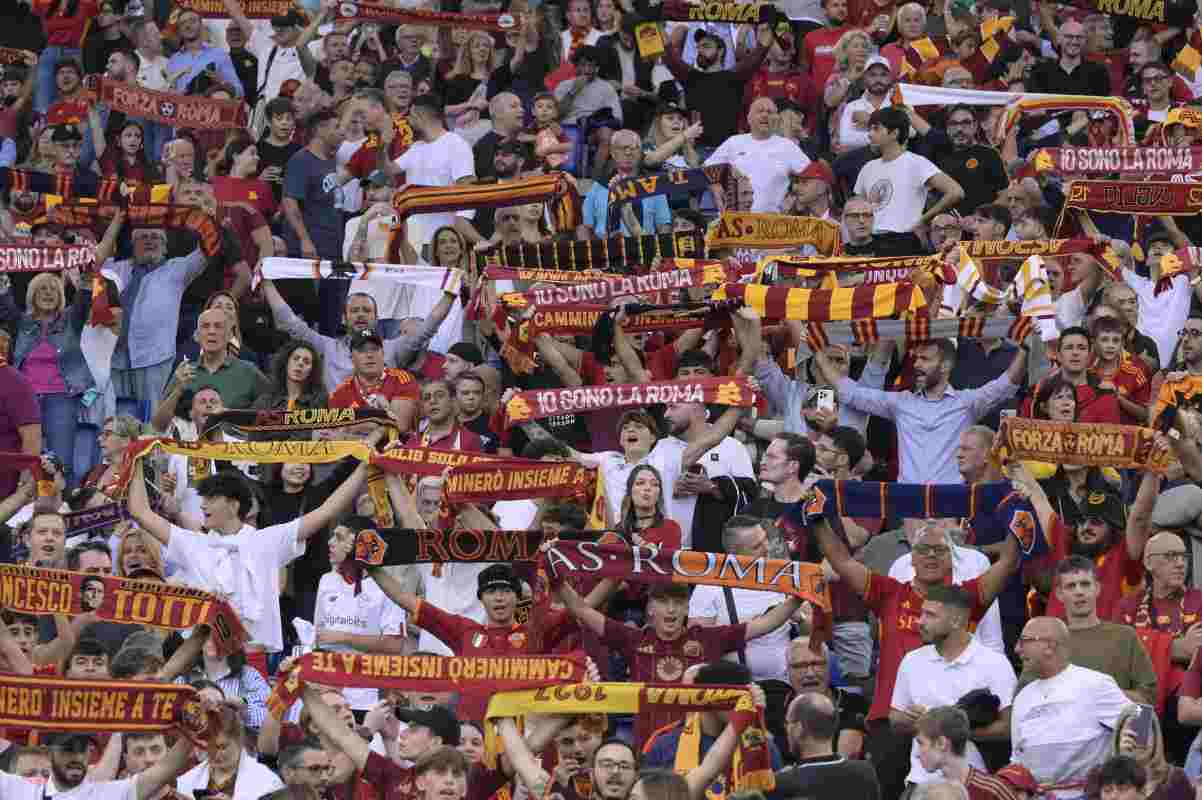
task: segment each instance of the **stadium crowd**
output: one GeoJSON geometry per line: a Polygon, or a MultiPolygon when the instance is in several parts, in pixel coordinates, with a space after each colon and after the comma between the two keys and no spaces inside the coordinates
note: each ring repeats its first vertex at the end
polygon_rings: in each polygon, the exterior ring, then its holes
{"type": "Polygon", "coordinates": [[[1195,3],[834,0],[680,3],[635,0],[342,2],[334,0],[0,0],[0,800],[514,800],[861,799],[886,800],[1189,800],[1202,795],[1202,358],[1201,205],[1192,187],[1202,168],[1202,19],[1195,3]],[[603,714],[541,704],[490,714],[507,692],[479,681],[386,687],[310,681],[314,652],[439,659],[572,654],[584,682],[741,687],[739,706],[605,707],[603,714]],[[207,735],[102,715],[104,724],[41,725],[20,693],[85,687],[110,700],[149,682],[177,688],[201,706],[207,735]],[[539,554],[504,562],[455,555],[372,562],[372,543],[439,542],[453,530],[540,532],[539,554]],[[589,490],[452,500],[481,486],[455,478],[475,454],[500,465],[572,464],[589,490]],[[186,587],[237,615],[240,641],[216,622],[159,625],[119,610],[120,587],[186,587]],[[631,574],[546,576],[560,536],[634,551],[631,574]],[[1006,431],[1028,419],[1067,436],[1108,436],[1133,453],[1068,457],[1058,433],[1008,459],[1006,431]],[[764,591],[764,565],[793,561],[820,577],[813,593],[764,591]],[[949,485],[1003,487],[997,508],[952,510],[949,485]],[[602,271],[666,276],[643,292],[632,282],[589,305],[602,271]],[[63,607],[31,600],[23,586],[63,579],[79,595],[63,607]],[[672,403],[624,403],[611,398],[671,381],[672,403]],[[636,566],[659,553],[673,554],[672,581],[650,580],[636,566]],[[448,470],[385,469],[437,451],[448,470]],[[735,564],[736,579],[693,580],[716,563],[735,564]],[[577,398],[575,407],[530,410],[535,397],[577,398]]]}

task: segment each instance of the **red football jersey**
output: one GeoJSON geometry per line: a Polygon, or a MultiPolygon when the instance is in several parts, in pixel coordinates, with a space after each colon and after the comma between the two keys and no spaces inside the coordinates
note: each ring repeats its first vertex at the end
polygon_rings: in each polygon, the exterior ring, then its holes
{"type": "MultiPolygon", "coordinates": [[[[1121,531],[1117,542],[1105,552],[1094,559],[1101,585],[1097,605],[1097,614],[1102,621],[1118,621],[1120,604],[1124,598],[1143,589],[1144,573],[1142,561],[1130,558],[1124,537],[1121,531]]],[[[1057,515],[1048,537],[1052,552],[1051,563],[1056,563],[1071,554],[1070,547],[1072,532],[1057,515]]],[[[1064,618],[1065,612],[1063,604],[1053,591],[1048,599],[1046,615],[1064,618]]]]}
{"type": "Polygon", "coordinates": [[[369,391],[364,388],[353,374],[337,386],[329,396],[329,408],[361,408],[365,407],[382,408],[387,407],[387,401],[398,398],[418,401],[420,397],[420,388],[414,376],[406,370],[394,368],[385,368],[384,379],[380,385],[369,391]]]}

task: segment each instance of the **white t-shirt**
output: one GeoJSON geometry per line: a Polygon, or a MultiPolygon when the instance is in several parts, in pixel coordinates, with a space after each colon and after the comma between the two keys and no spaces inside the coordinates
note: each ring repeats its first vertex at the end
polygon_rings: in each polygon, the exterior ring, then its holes
{"type": "Polygon", "coordinates": [[[1086,310],[1086,300],[1079,286],[1063,294],[1055,301],[1057,321],[1060,330],[1064,330],[1070,327],[1078,326],[1083,324],[1086,310]]]}
{"type": "Polygon", "coordinates": [[[597,454],[601,459],[598,466],[602,478],[608,504],[611,522],[617,524],[621,518],[621,508],[626,492],[629,476],[635,467],[641,464],[650,464],[660,473],[662,494],[666,501],[671,497],[680,469],[680,457],[683,452],[672,445],[665,445],[666,439],[660,439],[647,456],[636,464],[628,463],[623,453],[616,451],[608,451],[597,454]]]}
{"type": "Polygon", "coordinates": [[[143,55],[139,52],[141,63],[136,78],[138,84],[144,88],[162,91],[169,91],[169,85],[167,81],[167,71],[168,59],[163,54],[153,58],[143,55]]]}
{"type": "MultiPolygon", "coordinates": [[[[789,644],[789,626],[786,624],[767,634],[747,642],[745,648],[746,664],[755,681],[771,679],[787,681],[788,677],[786,658],[789,644]]],[[[725,595],[722,587],[707,585],[698,585],[690,598],[689,618],[714,618],[717,625],[732,624],[728,611],[725,595]]],[[[731,591],[739,623],[745,623],[776,605],[788,600],[784,594],[732,587],[731,591]]],[[[725,656],[725,660],[738,661],[738,653],[732,652],[725,656]]]]}
{"type": "Polygon", "coordinates": [[[1178,337],[1178,331],[1182,328],[1191,308],[1192,292],[1189,275],[1180,275],[1172,279],[1169,289],[1159,294],[1155,292],[1155,282],[1128,269],[1124,269],[1122,273],[1124,282],[1137,294],[1139,309],[1138,330],[1156,342],[1161,368],[1168,368],[1178,337]]]}
{"type": "Polygon", "coordinates": [[[705,165],[730,163],[748,176],[753,190],[752,212],[778,213],[789,188],[791,175],[801,172],[810,164],[810,160],[796,143],[784,137],[774,135],[764,140],[755,140],[751,134],[740,134],[727,138],[705,162],[705,165]]]}
{"type": "Polygon", "coordinates": [[[879,108],[871,103],[866,96],[862,96],[845,104],[840,117],[838,129],[838,143],[841,148],[854,149],[870,145],[867,127],[860,129],[853,124],[853,114],[859,112],[870,114],[879,108]]]}
{"type": "MultiPolygon", "coordinates": [[[[702,466],[708,477],[754,478],[755,474],[746,448],[735,438],[727,436],[715,447],[704,453],[697,463],[702,466]]],[[[666,487],[663,494],[667,507],[667,516],[679,524],[682,531],[682,549],[691,549],[693,521],[697,500],[696,495],[688,495],[676,499],[666,487]]],[[[680,459],[688,445],[677,437],[666,437],[657,443],[656,448],[663,446],[669,456],[674,452],[675,459],[666,463],[675,463],[679,471],[680,459]]]]}
{"type": "MultiPolygon", "coordinates": [[[[261,26],[255,25],[247,44],[247,50],[258,58],[257,88],[264,87],[258,97],[269,100],[278,96],[281,87],[286,80],[293,79],[303,83],[306,79],[296,47],[278,49],[261,26]],[[270,57],[274,48],[275,52],[274,60],[270,57]],[[270,72],[267,71],[270,60],[270,72]]],[[[244,87],[246,93],[250,93],[250,87],[244,87]]]]}
{"type": "Polygon", "coordinates": [[[137,800],[136,778],[113,781],[84,782],[74,789],[66,791],[58,791],[51,784],[46,785],[27,780],[18,776],[0,772],[0,797],[4,800],[42,800],[52,798],[52,800],[137,800]]]}
{"type": "Polygon", "coordinates": [[[261,529],[244,525],[238,533],[230,536],[189,531],[172,525],[164,556],[167,564],[175,568],[175,577],[179,582],[197,589],[228,595],[246,630],[248,642],[262,646],[269,653],[283,650],[283,639],[280,612],[279,570],[305,552],[305,543],[298,538],[299,519],[261,529]]]}
{"type": "MultiPolygon", "coordinates": [[[[1072,664],[1051,679],[1038,679],[1023,687],[1014,699],[1011,715],[1012,760],[1027,767],[1041,785],[1084,779],[1088,771],[1108,756],[1115,726],[1121,714],[1132,702],[1119,688],[1112,676],[1072,664]]],[[[1052,793],[1061,798],[1078,797],[1084,794],[1083,788],[1052,793]]]]}
{"type": "MultiPolygon", "coordinates": [[[[454,132],[447,131],[434,142],[418,141],[394,161],[395,166],[404,171],[409,184],[416,186],[444,187],[449,186],[464,178],[474,176],[474,160],[472,149],[464,139],[454,132]]],[[[418,250],[430,241],[435,231],[445,225],[451,225],[456,214],[469,219],[474,217],[474,209],[462,211],[412,215],[408,220],[409,241],[418,250]]]]}
{"type": "MultiPolygon", "coordinates": [[[[348,583],[340,573],[328,572],[319,581],[313,621],[316,628],[372,636],[402,636],[405,629],[406,619],[405,611],[390,600],[372,578],[365,576],[361,583],[361,592],[356,596],[354,584],[348,583]]],[[[378,700],[378,690],[369,688],[346,688],[343,693],[351,707],[358,710],[371,709],[378,700]]],[[[350,645],[324,645],[323,650],[349,652],[356,652],[350,645]]]]}
{"type": "Polygon", "coordinates": [[[930,160],[905,150],[898,158],[888,162],[878,158],[869,162],[862,168],[856,181],[854,193],[867,199],[875,209],[874,233],[892,232],[903,233],[912,231],[917,225],[923,213],[929,191],[926,184],[929,179],[941,172],[930,160]]]}
{"type": "MultiPolygon", "coordinates": [[[[984,574],[990,568],[990,561],[985,554],[977,550],[956,545],[953,552],[953,582],[958,585],[984,574]]],[[[977,641],[983,646],[1000,654],[1005,654],[1005,644],[1002,632],[999,603],[995,599],[977,625],[974,634],[977,641]]],[[[911,553],[906,553],[896,559],[890,567],[888,577],[908,584],[915,576],[911,553]]]]}
{"type": "MultiPolygon", "coordinates": [[[[484,609],[476,595],[479,573],[491,563],[446,563],[440,565],[422,564],[417,565],[424,587],[424,600],[444,611],[470,618],[483,625],[485,617],[484,609]],[[434,576],[435,565],[441,567],[439,577],[434,576]]],[[[439,655],[453,655],[452,651],[439,639],[423,629],[419,634],[418,650],[439,655]]]]}
{"type": "MultiPolygon", "coordinates": [[[[891,708],[904,711],[917,704],[929,709],[954,704],[963,696],[974,689],[987,689],[1000,698],[1002,710],[1009,706],[1017,681],[1013,667],[1005,656],[981,645],[974,637],[963,653],[950,663],[931,644],[921,647],[906,654],[900,663],[891,701],[891,708]]],[[[916,741],[912,745],[910,760],[911,768],[906,780],[916,784],[942,779],[940,774],[927,772],[918,759],[918,745],[916,741]]],[[[969,741],[967,751],[969,764],[983,771],[986,767],[976,746],[969,741]]]]}

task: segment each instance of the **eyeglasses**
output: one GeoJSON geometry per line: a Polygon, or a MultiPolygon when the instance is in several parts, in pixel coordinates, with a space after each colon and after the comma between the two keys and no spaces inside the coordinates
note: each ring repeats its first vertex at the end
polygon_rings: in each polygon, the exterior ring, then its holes
{"type": "Polygon", "coordinates": [[[1182,550],[1180,551],[1168,551],[1156,553],[1148,553],[1149,556],[1158,556],[1168,561],[1185,562],[1188,560],[1188,555],[1186,551],[1182,550]]]}
{"type": "Polygon", "coordinates": [[[789,664],[789,669],[800,671],[819,671],[824,669],[828,666],[825,661],[810,661],[808,662],[798,662],[789,664]]]}
{"type": "Polygon", "coordinates": [[[597,761],[596,766],[600,769],[608,771],[627,772],[634,772],[636,768],[635,764],[628,762],[618,762],[609,760],[597,761]]]}
{"type": "Polygon", "coordinates": [[[1202,337],[1202,330],[1196,329],[1184,328],[1179,331],[1179,338],[1188,338],[1192,339],[1202,337]]]}
{"type": "Polygon", "coordinates": [[[912,549],[914,553],[920,556],[947,556],[950,552],[950,548],[945,545],[932,545],[920,544],[914,546],[912,549]]]}
{"type": "Polygon", "coordinates": [[[1043,642],[1050,642],[1054,640],[1049,637],[1037,637],[1021,636],[1018,640],[1018,644],[1025,646],[1036,643],[1043,642]]]}

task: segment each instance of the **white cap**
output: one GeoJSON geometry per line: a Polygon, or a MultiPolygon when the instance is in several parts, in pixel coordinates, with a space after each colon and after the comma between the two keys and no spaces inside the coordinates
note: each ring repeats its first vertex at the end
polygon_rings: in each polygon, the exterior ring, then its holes
{"type": "Polygon", "coordinates": [[[879,55],[873,55],[866,60],[865,67],[865,72],[877,65],[884,66],[892,75],[892,67],[887,59],[879,55]]]}

